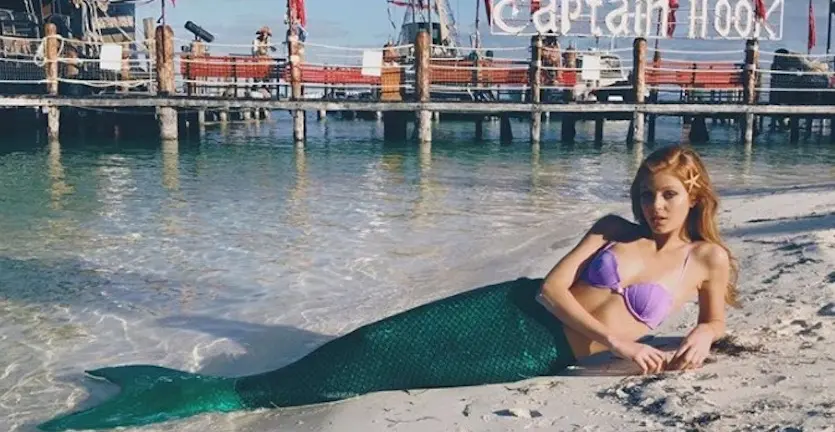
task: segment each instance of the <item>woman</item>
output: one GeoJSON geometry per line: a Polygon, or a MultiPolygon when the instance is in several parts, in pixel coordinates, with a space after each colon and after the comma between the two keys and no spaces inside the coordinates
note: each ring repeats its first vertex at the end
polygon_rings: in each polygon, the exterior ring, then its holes
{"type": "Polygon", "coordinates": [[[704,166],[695,152],[684,147],[670,147],[654,152],[641,164],[630,191],[636,224],[611,215],[598,220],[574,249],[561,259],[543,280],[524,279],[480,288],[426,304],[365,326],[325,344],[291,365],[266,373],[235,378],[210,377],[151,366],[127,366],[99,369],[87,373],[121,385],[122,391],[117,397],[88,410],[55,419],[38,426],[43,430],[90,429],[146,424],[186,417],[205,412],[305,405],[339,400],[375,391],[474,385],[516,381],[531,377],[555,374],[584,357],[606,350],[635,362],[645,372],[700,367],[712,343],[724,333],[724,302],[737,305],[734,281],[736,271],[731,255],[720,239],[716,224],[717,199],[704,166]],[[652,347],[634,342],[695,295],[700,303],[699,322],[670,358],[652,347]]]}

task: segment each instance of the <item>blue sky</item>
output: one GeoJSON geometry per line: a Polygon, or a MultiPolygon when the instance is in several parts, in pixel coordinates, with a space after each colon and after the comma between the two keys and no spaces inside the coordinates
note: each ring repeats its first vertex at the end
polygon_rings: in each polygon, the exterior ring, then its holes
{"type": "MultiPolygon", "coordinates": [[[[254,31],[262,25],[271,26],[275,38],[283,39],[284,30],[283,19],[286,0],[177,0],[177,7],[167,7],[167,19],[180,39],[189,39],[192,35],[182,27],[187,20],[192,20],[215,35],[217,44],[249,44],[254,36],[254,31]]],[[[391,37],[397,37],[388,18],[386,0],[306,0],[307,7],[309,40],[334,45],[373,47],[380,46],[391,37]]],[[[805,53],[807,0],[786,0],[786,10],[784,26],[784,39],[778,44],[805,53]]],[[[469,45],[469,35],[473,29],[476,0],[448,0],[459,24],[462,45],[469,45]]],[[[823,53],[826,42],[826,10],[829,0],[813,0],[816,9],[818,46],[812,52],[823,53]]],[[[526,38],[489,35],[489,30],[482,15],[481,31],[487,46],[505,45],[520,46],[529,43],[526,38]]],[[[137,20],[146,17],[159,17],[160,2],[156,0],[153,4],[138,7],[137,20]]],[[[696,43],[705,48],[704,41],[675,40],[664,42],[664,46],[674,45],[678,48],[686,49],[696,43]]],[[[392,18],[398,26],[402,21],[406,8],[391,6],[392,18]]],[[[745,43],[740,41],[720,42],[719,49],[742,48],[745,43]]],[[[632,42],[624,39],[618,42],[618,46],[629,46],[632,42]]],[[[682,0],[682,9],[689,7],[687,0],[682,0]]]]}
{"type": "MultiPolygon", "coordinates": [[[[251,42],[256,29],[263,25],[271,26],[274,37],[283,37],[284,30],[283,17],[285,12],[286,0],[176,0],[176,7],[167,7],[166,18],[179,38],[190,38],[191,34],[182,27],[190,19],[215,35],[217,43],[235,44],[240,43],[247,44],[251,42]]],[[[366,46],[380,46],[390,37],[396,37],[388,18],[386,0],[306,0],[308,21],[309,40],[324,43],[337,43],[341,45],[366,46]]],[[[455,13],[457,8],[461,14],[456,14],[462,29],[468,34],[473,28],[476,0],[448,0],[455,13]]],[[[154,4],[137,7],[137,19],[160,16],[160,4],[157,0],[154,4]]],[[[391,6],[392,18],[399,28],[406,8],[391,6]]],[[[481,32],[489,31],[485,24],[481,32]]]]}

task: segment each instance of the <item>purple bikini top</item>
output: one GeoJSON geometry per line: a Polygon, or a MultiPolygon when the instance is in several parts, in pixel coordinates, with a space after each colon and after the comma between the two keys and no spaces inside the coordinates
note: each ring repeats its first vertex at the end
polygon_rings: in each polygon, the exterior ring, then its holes
{"type": "MultiPolygon", "coordinates": [[[[669,313],[673,303],[673,298],[669,291],[661,284],[650,282],[633,284],[625,287],[621,287],[617,260],[615,254],[609,250],[615,243],[610,242],[595,255],[579,278],[594,287],[607,288],[623,296],[627,308],[634,317],[645,324],[653,330],[662,323],[669,313]]],[[[690,254],[689,250],[682,268],[682,277],[690,254]]]]}

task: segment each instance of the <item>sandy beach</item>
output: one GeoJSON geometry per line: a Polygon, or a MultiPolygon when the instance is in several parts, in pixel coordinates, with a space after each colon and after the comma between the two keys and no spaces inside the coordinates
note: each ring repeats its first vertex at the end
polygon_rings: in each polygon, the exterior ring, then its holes
{"type": "MultiPolygon", "coordinates": [[[[242,427],[240,415],[252,421],[252,426],[304,431],[521,431],[525,430],[598,431],[646,430],[775,431],[835,431],[835,392],[831,376],[835,371],[835,349],[831,342],[835,326],[835,184],[749,191],[723,197],[721,220],[723,233],[740,262],[740,287],[744,308],[728,312],[728,337],[716,346],[710,361],[701,370],[635,377],[629,362],[603,357],[587,361],[561,376],[532,379],[511,384],[451,389],[378,393],[318,408],[239,414],[237,424],[242,427]]],[[[696,321],[697,306],[694,302],[648,337],[649,343],[672,350],[696,321]]],[[[542,276],[551,264],[551,259],[532,265],[530,276],[542,276]]],[[[555,256],[565,252],[565,244],[544,252],[531,251],[533,256],[555,256]]]]}

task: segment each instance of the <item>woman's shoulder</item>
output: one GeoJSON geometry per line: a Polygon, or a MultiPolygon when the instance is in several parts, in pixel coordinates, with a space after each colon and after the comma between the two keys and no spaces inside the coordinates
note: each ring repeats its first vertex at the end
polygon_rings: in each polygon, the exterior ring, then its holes
{"type": "Polygon", "coordinates": [[[719,244],[706,241],[695,241],[691,256],[709,270],[719,270],[728,268],[730,264],[730,256],[727,250],[719,244]]]}

